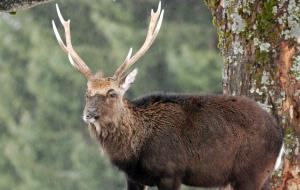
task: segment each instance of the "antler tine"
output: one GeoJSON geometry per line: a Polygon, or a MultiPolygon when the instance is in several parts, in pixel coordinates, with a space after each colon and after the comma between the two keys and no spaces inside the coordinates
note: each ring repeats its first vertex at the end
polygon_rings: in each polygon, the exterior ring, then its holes
{"type": "Polygon", "coordinates": [[[145,54],[148,49],[149,49],[156,38],[159,31],[161,27],[163,19],[164,12],[163,8],[161,11],[161,3],[160,1],[156,12],[154,12],[152,8],[151,12],[151,16],[147,34],[146,38],[143,44],[139,50],[131,57],[132,49],[131,47],[130,50],[126,58],[116,71],[114,75],[114,78],[119,80],[127,69],[130,67],[145,54]]]}
{"type": "Polygon", "coordinates": [[[53,19],[52,22],[52,26],[57,40],[60,46],[63,50],[64,52],[68,54],[68,57],[71,64],[82,74],[88,79],[90,79],[92,76],[93,75],[90,69],[89,68],[73,48],[71,40],[70,25],[70,20],[65,21],[61,13],[58,5],[56,3],[56,8],[59,19],[64,28],[66,41],[66,43],[65,45],[58,31],[55,23],[53,19]]]}

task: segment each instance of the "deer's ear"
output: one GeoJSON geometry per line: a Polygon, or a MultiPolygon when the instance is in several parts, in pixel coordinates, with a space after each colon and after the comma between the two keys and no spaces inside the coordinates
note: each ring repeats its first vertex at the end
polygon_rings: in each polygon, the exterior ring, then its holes
{"type": "Polygon", "coordinates": [[[136,76],[138,72],[138,71],[139,70],[135,69],[129,73],[121,82],[121,85],[120,86],[122,90],[122,94],[124,94],[129,88],[134,81],[136,76]]]}

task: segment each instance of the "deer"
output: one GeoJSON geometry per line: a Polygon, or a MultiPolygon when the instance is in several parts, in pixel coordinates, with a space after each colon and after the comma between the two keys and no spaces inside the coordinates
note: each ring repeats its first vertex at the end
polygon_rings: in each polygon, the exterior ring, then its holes
{"type": "Polygon", "coordinates": [[[155,186],[160,190],[179,190],[182,184],[199,187],[225,187],[229,185],[236,190],[254,190],[269,189],[268,180],[272,172],[283,141],[283,131],[274,118],[254,101],[244,96],[216,95],[204,95],[177,93],[153,93],[131,100],[125,98],[125,94],[135,80],[138,70],[134,69],[126,75],[127,72],[151,47],[161,28],[164,12],[160,2],[156,11],[151,10],[150,22],[146,38],[143,44],[132,57],[132,47],[125,59],[112,76],[104,77],[101,70],[94,74],[74,49],[71,42],[70,21],[64,19],[57,4],[56,8],[59,19],[64,29],[66,42],[63,41],[53,20],[52,25],[58,44],[67,55],[70,63],[87,79],[87,86],[83,116],[91,135],[98,142],[106,157],[110,160],[112,164],[125,174],[127,183],[127,190],[144,190],[149,186],[155,186]]]}

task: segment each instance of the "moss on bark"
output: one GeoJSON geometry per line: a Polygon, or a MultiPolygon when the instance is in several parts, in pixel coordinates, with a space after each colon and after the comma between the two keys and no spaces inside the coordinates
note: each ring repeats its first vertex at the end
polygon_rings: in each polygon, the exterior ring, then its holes
{"type": "Polygon", "coordinates": [[[278,0],[268,0],[264,1],[256,0],[250,0],[246,1],[238,0],[205,0],[206,4],[212,12],[213,18],[213,22],[218,31],[219,39],[219,47],[224,57],[223,87],[225,93],[236,95],[245,95],[253,98],[265,109],[273,114],[277,119],[281,126],[285,128],[285,145],[288,152],[287,158],[291,160],[290,164],[298,165],[294,158],[298,156],[299,143],[298,136],[300,133],[300,74],[300,46],[297,41],[297,34],[300,42],[300,6],[300,1],[292,0],[276,1],[278,0]]]}

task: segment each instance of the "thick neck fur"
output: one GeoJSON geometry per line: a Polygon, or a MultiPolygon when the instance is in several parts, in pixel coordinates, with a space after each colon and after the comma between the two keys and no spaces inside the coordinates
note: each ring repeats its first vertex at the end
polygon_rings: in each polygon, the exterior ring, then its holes
{"type": "Polygon", "coordinates": [[[120,161],[125,161],[138,155],[141,148],[147,137],[151,131],[149,128],[145,130],[147,124],[144,122],[145,118],[141,114],[143,113],[136,110],[129,102],[125,101],[124,105],[123,110],[115,122],[105,123],[101,121],[88,125],[92,136],[94,136],[100,144],[104,152],[111,160],[120,161]]]}

